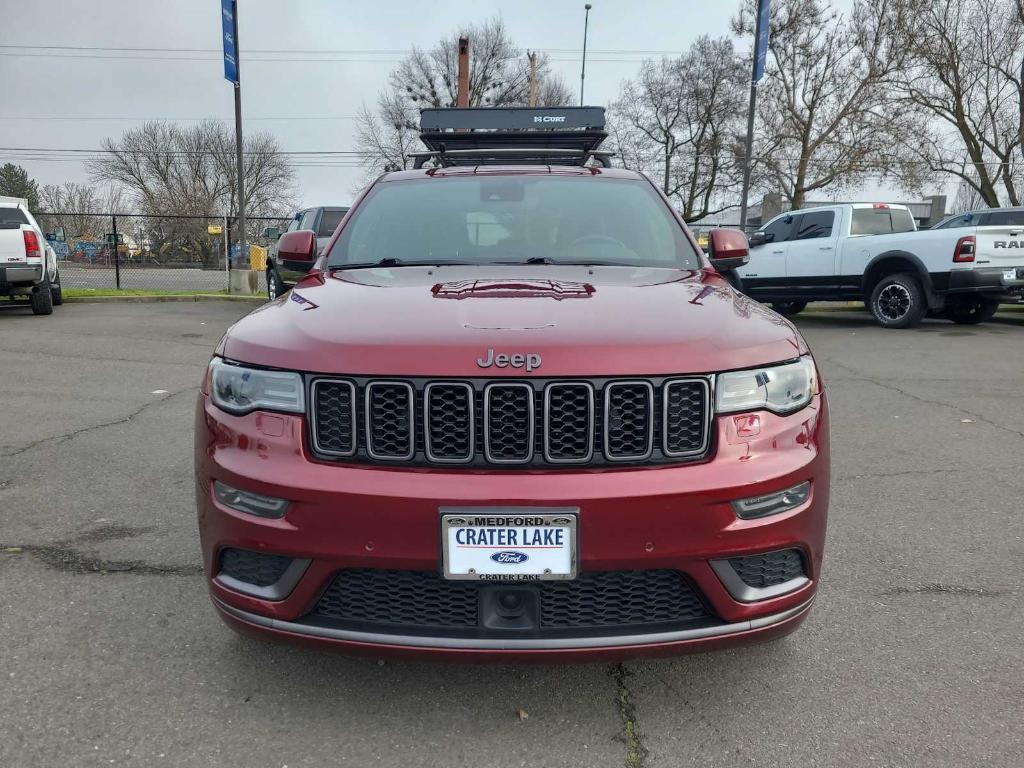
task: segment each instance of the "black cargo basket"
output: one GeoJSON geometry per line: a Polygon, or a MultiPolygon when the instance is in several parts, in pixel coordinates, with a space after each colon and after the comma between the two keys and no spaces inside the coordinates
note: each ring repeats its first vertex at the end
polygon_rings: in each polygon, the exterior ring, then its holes
{"type": "Polygon", "coordinates": [[[605,167],[609,166],[610,153],[596,151],[606,136],[604,107],[546,107],[542,108],[431,108],[421,110],[421,140],[429,151],[411,154],[418,169],[431,160],[442,166],[465,165],[511,165],[528,164],[582,166],[592,160],[605,167]]]}

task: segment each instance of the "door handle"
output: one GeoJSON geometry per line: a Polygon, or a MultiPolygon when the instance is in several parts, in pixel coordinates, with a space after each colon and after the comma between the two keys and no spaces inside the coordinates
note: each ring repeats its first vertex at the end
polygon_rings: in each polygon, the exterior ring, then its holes
{"type": "Polygon", "coordinates": [[[829,251],[833,250],[832,246],[821,246],[820,245],[819,250],[825,251],[829,251]]]}
{"type": "Polygon", "coordinates": [[[784,253],[784,249],[779,249],[777,250],[772,250],[771,252],[774,254],[780,254],[784,253]]]}

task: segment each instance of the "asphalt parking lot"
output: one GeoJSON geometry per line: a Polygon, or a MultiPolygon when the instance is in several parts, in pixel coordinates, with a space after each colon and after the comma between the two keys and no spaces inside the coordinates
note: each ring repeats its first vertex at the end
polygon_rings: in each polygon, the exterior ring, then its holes
{"type": "Polygon", "coordinates": [[[240,638],[221,625],[208,602],[201,572],[192,493],[192,408],[206,360],[224,329],[252,305],[213,303],[66,305],[44,319],[24,310],[0,310],[0,681],[0,766],[474,766],[911,766],[1008,766],[1024,764],[1024,566],[1024,407],[1024,312],[1004,312],[991,324],[969,327],[933,320],[912,331],[882,331],[861,311],[807,312],[797,320],[824,370],[833,412],[833,492],[825,571],[815,609],[799,632],[775,644],[670,660],[587,666],[457,666],[356,659],[240,638]]]}

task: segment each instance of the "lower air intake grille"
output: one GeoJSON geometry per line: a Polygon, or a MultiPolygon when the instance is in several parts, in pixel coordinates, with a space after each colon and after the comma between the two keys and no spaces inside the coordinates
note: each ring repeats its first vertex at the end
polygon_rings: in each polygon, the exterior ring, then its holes
{"type": "Polygon", "coordinates": [[[802,553],[797,549],[787,549],[743,557],[731,558],[729,562],[741,580],[750,587],[763,588],[774,586],[806,575],[803,563],[802,553]]]}
{"type": "MultiPolygon", "coordinates": [[[[457,630],[486,635],[488,631],[478,626],[481,589],[495,588],[494,582],[447,581],[435,572],[366,569],[340,571],[306,621],[315,622],[323,620],[364,630],[423,632],[457,630]]],[[[519,583],[515,587],[537,590],[540,604],[540,633],[563,634],[567,631],[627,629],[650,625],[676,625],[715,621],[696,591],[680,572],[669,570],[588,572],[571,581],[519,583]]]]}
{"type": "Polygon", "coordinates": [[[279,581],[292,561],[292,558],[239,549],[227,548],[222,551],[220,558],[220,574],[231,577],[245,583],[261,587],[269,586],[279,581]]]}

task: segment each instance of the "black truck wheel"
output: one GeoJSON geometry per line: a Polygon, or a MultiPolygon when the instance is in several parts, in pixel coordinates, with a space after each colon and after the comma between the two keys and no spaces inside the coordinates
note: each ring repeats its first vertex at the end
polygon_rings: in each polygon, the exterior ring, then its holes
{"type": "Polygon", "coordinates": [[[868,304],[870,310],[878,323],[885,328],[907,328],[917,325],[924,317],[928,309],[925,294],[920,282],[915,275],[908,273],[898,273],[885,276],[877,284],[871,294],[868,304]]]}

